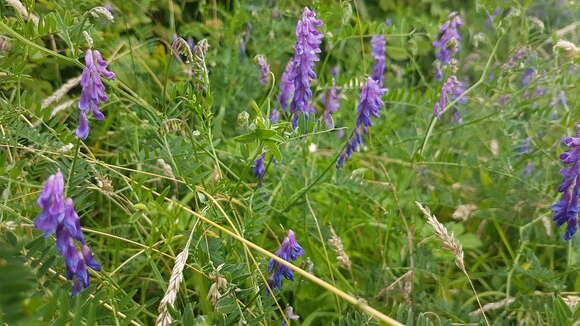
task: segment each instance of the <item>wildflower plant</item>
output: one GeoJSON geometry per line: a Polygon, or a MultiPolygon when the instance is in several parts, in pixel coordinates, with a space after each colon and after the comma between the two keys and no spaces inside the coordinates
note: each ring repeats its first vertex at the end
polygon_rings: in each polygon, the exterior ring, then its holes
{"type": "Polygon", "coordinates": [[[442,66],[448,66],[457,53],[459,52],[462,39],[459,33],[459,28],[464,26],[464,24],[457,12],[451,12],[448,17],[448,19],[439,29],[440,38],[437,41],[433,42],[433,46],[437,49],[436,57],[442,66]]]}
{"type": "MultiPolygon", "coordinates": [[[[462,39],[459,33],[458,29],[464,25],[460,17],[456,12],[449,13],[448,20],[439,28],[440,38],[432,44],[436,48],[435,79],[439,81],[443,79],[444,75],[443,67],[449,67],[450,74],[442,86],[439,98],[439,102],[434,105],[434,116],[439,119],[446,109],[449,102],[461,96],[466,88],[465,84],[457,79],[457,61],[454,57],[459,52],[462,39]]],[[[458,123],[461,119],[459,110],[455,108],[455,116],[454,120],[458,123]]],[[[468,101],[464,95],[457,104],[464,104],[468,101]]]]}
{"type": "Polygon", "coordinates": [[[360,99],[358,107],[358,114],[355,128],[352,135],[345,148],[338,158],[336,165],[337,169],[339,168],[351,157],[352,153],[357,151],[359,147],[364,144],[363,136],[368,134],[368,128],[373,125],[372,118],[378,118],[381,109],[384,105],[382,97],[387,90],[380,87],[379,83],[371,77],[369,77],[360,94],[360,99]]]}
{"type": "Polygon", "coordinates": [[[79,126],[76,132],[77,137],[85,140],[88,136],[90,129],[87,116],[90,111],[96,120],[103,120],[106,116],[99,110],[101,103],[108,102],[108,98],[105,92],[105,87],[101,79],[104,78],[111,80],[115,78],[115,74],[107,70],[108,63],[102,57],[98,50],[87,49],[85,56],[85,67],[83,71],[80,83],[82,88],[81,97],[77,107],[81,110],[79,122],[79,126]]]}
{"type": "Polygon", "coordinates": [[[280,86],[281,97],[280,101],[284,109],[287,104],[284,102],[289,94],[293,93],[290,105],[290,111],[293,117],[292,122],[293,128],[296,129],[299,116],[302,115],[307,119],[311,114],[315,114],[315,110],[310,100],[312,97],[312,91],[310,85],[311,81],[317,78],[314,68],[316,62],[319,61],[318,55],[321,51],[320,46],[324,35],[318,29],[323,25],[322,21],[316,18],[316,13],[305,6],[301,20],[300,18],[296,26],[296,43],[294,47],[294,57],[289,61],[280,86]]]}
{"type": "Polygon", "coordinates": [[[34,224],[37,229],[44,232],[44,238],[56,233],[56,247],[61,256],[65,259],[66,269],[66,278],[73,282],[72,296],[76,295],[84,288],[88,288],[90,284],[87,267],[97,271],[101,271],[101,266],[95,259],[90,249],[85,242],[81,228],[79,218],[75,210],[72,198],[64,198],[64,181],[62,173],[60,171],[49,177],[38,199],[38,207],[42,209],[41,214],[36,217],[34,224]],[[81,250],[77,249],[77,241],[81,250]]]}
{"type": "Polygon", "coordinates": [[[579,317],[575,293],[579,280],[577,143],[580,135],[561,140],[579,119],[577,7],[570,1],[481,1],[452,1],[448,8],[434,1],[251,1],[95,2],[6,0],[0,15],[0,325],[298,325],[417,325],[486,324],[573,325],[579,317]]]}
{"type": "MultiPolygon", "coordinates": [[[[276,252],[276,255],[287,262],[292,262],[298,259],[299,257],[304,256],[304,250],[298,243],[295,235],[292,230],[288,230],[288,234],[284,239],[280,247],[276,252]]],[[[281,264],[272,258],[268,264],[268,272],[270,275],[268,282],[270,289],[274,290],[278,290],[282,288],[282,280],[284,278],[290,281],[294,281],[294,274],[290,268],[281,264]]]]}

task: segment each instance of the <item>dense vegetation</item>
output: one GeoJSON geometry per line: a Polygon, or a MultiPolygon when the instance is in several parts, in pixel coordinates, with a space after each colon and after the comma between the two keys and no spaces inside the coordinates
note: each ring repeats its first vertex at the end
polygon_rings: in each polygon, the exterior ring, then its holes
{"type": "Polygon", "coordinates": [[[580,325],[580,236],[573,229],[580,194],[578,142],[561,140],[575,136],[579,112],[580,8],[574,1],[415,0],[267,1],[69,1],[6,0],[0,7],[0,317],[1,325],[155,325],[280,325],[377,325],[382,323],[413,325],[580,325]],[[563,165],[568,162],[570,184],[558,193],[563,165]],[[565,206],[560,229],[553,220],[558,202],[565,206]],[[83,283],[87,266],[90,285],[83,283]]]}

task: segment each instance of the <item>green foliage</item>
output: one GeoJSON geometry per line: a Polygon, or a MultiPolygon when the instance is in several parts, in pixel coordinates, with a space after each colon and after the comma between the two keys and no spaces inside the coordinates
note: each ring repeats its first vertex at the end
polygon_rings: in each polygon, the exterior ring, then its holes
{"type": "Polygon", "coordinates": [[[91,8],[104,4],[96,1],[23,1],[24,6],[39,19],[38,25],[4,3],[0,9],[0,261],[0,323],[10,325],[154,325],[161,300],[168,289],[175,260],[192,232],[189,255],[174,305],[169,308],[174,325],[280,325],[283,311],[290,305],[301,318],[291,325],[380,325],[372,316],[298,274],[273,296],[267,296],[268,258],[200,219],[200,215],[273,253],[291,228],[307,253],[294,264],[408,326],[483,325],[478,302],[486,306],[489,325],[578,325],[580,310],[572,304],[580,287],[578,237],[566,243],[551,221],[550,206],[559,199],[561,139],[575,134],[574,125],[580,121],[578,63],[552,48],[560,38],[579,44],[575,23],[580,15],[579,6],[557,0],[502,2],[493,0],[459,1],[401,0],[279,1],[112,1],[114,22],[91,14],[91,8]],[[47,177],[59,170],[65,175],[67,196],[74,199],[87,242],[104,270],[91,273],[91,286],[73,299],[63,260],[55,249],[53,236],[44,239],[32,224],[39,211],[35,201],[47,177]],[[312,87],[316,119],[300,120],[297,132],[292,129],[287,112],[276,125],[267,118],[277,108],[280,77],[293,52],[295,25],[305,4],[317,12],[325,35],[312,87]],[[87,42],[82,32],[87,32],[118,78],[105,82],[109,101],[100,107],[107,117],[102,122],[90,118],[91,132],[76,156],[79,86],[75,86],[44,109],[41,104],[67,81],[81,74],[87,42]],[[458,77],[470,86],[467,104],[456,107],[462,111],[462,123],[454,123],[452,107],[435,123],[432,119],[434,104],[439,100],[441,84],[433,79],[434,42],[449,11],[458,11],[465,22],[458,60],[458,77]],[[334,164],[354,128],[360,89],[373,68],[369,40],[380,33],[387,37],[384,109],[365,137],[365,146],[339,171],[334,164]],[[443,250],[414,201],[425,203],[463,246],[467,275],[456,267],[453,255],[443,250]],[[174,35],[197,42],[207,39],[209,46],[205,59],[188,62],[174,57],[170,47],[174,35]],[[328,130],[322,120],[325,93],[331,86],[335,67],[341,107],[333,117],[335,128],[328,130]],[[265,55],[272,71],[270,85],[261,85],[255,55],[265,55]],[[342,267],[330,240],[334,231],[340,238],[352,268],[342,267]],[[252,173],[252,163],[265,152],[266,175],[261,187],[252,173]],[[511,68],[506,64],[522,48],[529,55],[511,68]],[[531,67],[537,73],[528,85],[522,85],[522,74],[531,67]],[[502,13],[490,24],[487,17],[498,7],[502,13]],[[515,151],[528,139],[529,151],[515,151]],[[383,24],[387,16],[394,22],[388,28],[383,24]],[[245,42],[245,55],[240,55],[240,43],[245,42]],[[217,287],[218,299],[210,297],[217,287]]]}

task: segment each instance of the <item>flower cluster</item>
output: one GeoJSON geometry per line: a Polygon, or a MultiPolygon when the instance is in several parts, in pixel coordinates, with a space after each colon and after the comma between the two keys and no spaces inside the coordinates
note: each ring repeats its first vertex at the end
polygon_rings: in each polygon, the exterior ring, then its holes
{"type": "MultiPolygon", "coordinates": [[[[275,259],[270,259],[268,266],[268,271],[271,277],[267,280],[269,285],[272,290],[276,290],[282,288],[282,281],[283,277],[290,281],[294,281],[293,271],[288,267],[279,263],[275,259]]],[[[288,235],[283,241],[281,247],[277,250],[276,255],[287,262],[291,262],[297,260],[299,257],[304,256],[304,249],[297,243],[293,230],[288,230],[288,235]]],[[[270,294],[268,290],[266,294],[270,294]]]]}
{"type": "MultiPolygon", "coordinates": [[[[446,108],[449,102],[455,99],[461,95],[465,90],[464,83],[460,82],[455,75],[451,75],[447,80],[442,87],[439,102],[435,104],[434,110],[434,114],[436,118],[440,118],[442,114],[446,108]]],[[[464,96],[457,102],[460,104],[464,104],[468,101],[464,96]]]]}
{"type": "Polygon", "coordinates": [[[567,137],[563,142],[570,150],[560,155],[560,159],[564,164],[570,166],[567,168],[563,168],[559,171],[563,178],[563,181],[558,190],[562,193],[561,200],[552,206],[553,219],[558,227],[567,222],[567,229],[564,235],[564,240],[571,240],[578,229],[578,214],[580,207],[579,203],[580,199],[580,124],[576,125],[577,133],[577,137],[567,137]]]}
{"type": "Polygon", "coordinates": [[[371,43],[372,55],[375,61],[372,71],[372,78],[378,82],[379,86],[383,86],[386,63],[385,49],[386,43],[384,35],[378,35],[371,38],[371,43]]]}
{"type": "MultiPolygon", "coordinates": [[[[458,32],[458,28],[464,25],[461,19],[456,12],[451,12],[448,17],[449,19],[440,27],[439,32],[441,35],[439,40],[432,44],[439,51],[436,55],[435,70],[435,79],[439,81],[443,79],[443,67],[450,66],[450,75],[442,86],[439,100],[434,107],[434,116],[439,119],[445,110],[449,102],[454,100],[464,93],[466,87],[465,83],[459,81],[457,77],[457,62],[454,57],[460,49],[459,45],[462,40],[458,32]]],[[[454,123],[461,123],[462,118],[460,109],[454,108],[453,113],[453,119],[454,123]]],[[[457,104],[465,104],[467,101],[467,97],[462,97],[457,104]]]]}
{"type": "Polygon", "coordinates": [[[85,67],[82,74],[80,83],[82,87],[81,97],[77,107],[81,110],[79,127],[76,131],[76,135],[82,139],[86,139],[88,136],[90,128],[89,128],[87,115],[90,109],[94,117],[98,120],[104,120],[104,115],[99,109],[101,102],[107,102],[108,98],[105,93],[105,87],[101,80],[101,76],[110,80],[116,78],[115,74],[107,70],[107,63],[102,57],[99,51],[88,49],[85,56],[85,67]]]}
{"type": "Polygon", "coordinates": [[[368,135],[368,127],[373,126],[371,117],[379,117],[379,113],[384,104],[381,98],[387,90],[380,87],[377,81],[370,77],[360,93],[360,101],[358,107],[358,116],[355,129],[351,139],[348,143],[345,149],[341,154],[337,162],[336,167],[339,168],[351,157],[352,153],[356,151],[359,146],[363,145],[363,134],[368,135]]]}
{"type": "Polygon", "coordinates": [[[462,40],[458,32],[458,28],[464,26],[464,24],[459,16],[456,12],[453,12],[448,15],[449,20],[444,23],[439,29],[440,37],[438,41],[433,42],[433,46],[439,50],[439,51],[436,55],[437,60],[441,62],[443,66],[448,66],[451,60],[459,50],[459,45],[462,40]]]}
{"type": "Polygon", "coordinates": [[[270,67],[266,59],[263,55],[259,55],[255,57],[258,64],[260,72],[260,80],[261,84],[265,86],[269,84],[270,71],[270,67]]]}
{"type": "Polygon", "coordinates": [[[339,96],[337,95],[336,82],[333,77],[331,88],[325,93],[324,99],[325,109],[324,118],[326,125],[329,129],[334,127],[332,116],[339,108],[339,96]]]}
{"type": "Polygon", "coordinates": [[[320,20],[316,19],[316,14],[305,6],[301,20],[297,23],[296,30],[296,34],[295,55],[289,62],[280,84],[280,101],[283,109],[286,107],[289,94],[293,93],[290,110],[293,115],[293,128],[296,129],[298,120],[301,112],[307,119],[310,114],[316,113],[310,101],[312,94],[310,87],[310,80],[318,78],[313,69],[316,62],[320,60],[316,55],[321,52],[320,47],[323,38],[323,34],[316,29],[324,24],[320,20]]]}
{"type": "Polygon", "coordinates": [[[87,267],[89,267],[96,271],[100,271],[101,267],[94,258],[90,249],[86,244],[81,230],[79,218],[74,208],[74,204],[71,198],[64,198],[64,179],[60,171],[49,177],[38,199],[38,205],[43,211],[36,217],[34,224],[37,229],[44,232],[44,236],[47,237],[56,232],[56,246],[58,251],[65,260],[67,272],[67,279],[73,281],[72,295],[74,296],[80,292],[83,288],[88,288],[90,284],[87,267]],[[80,243],[80,251],[78,250],[75,240],[80,243]]]}

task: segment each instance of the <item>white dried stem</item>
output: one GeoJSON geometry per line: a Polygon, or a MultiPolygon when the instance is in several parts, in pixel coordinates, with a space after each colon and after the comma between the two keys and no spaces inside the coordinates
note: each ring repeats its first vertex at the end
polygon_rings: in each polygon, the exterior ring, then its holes
{"type": "MultiPolygon", "coordinates": [[[[41,108],[44,109],[51,105],[51,104],[59,101],[74,87],[80,82],[81,78],[81,76],[80,76],[70,79],[51,95],[44,100],[41,105],[41,108]]],[[[53,111],[53,115],[55,114],[53,111]]]]}
{"type": "Polygon", "coordinates": [[[482,314],[482,312],[486,312],[499,309],[509,305],[515,302],[515,298],[511,297],[495,302],[486,304],[481,308],[469,313],[469,315],[473,317],[478,316],[482,314]]]}
{"type": "Polygon", "coordinates": [[[54,108],[51,113],[50,118],[54,117],[57,114],[62,111],[66,109],[71,106],[74,102],[74,100],[70,100],[62,103],[55,107],[54,108]]]}

